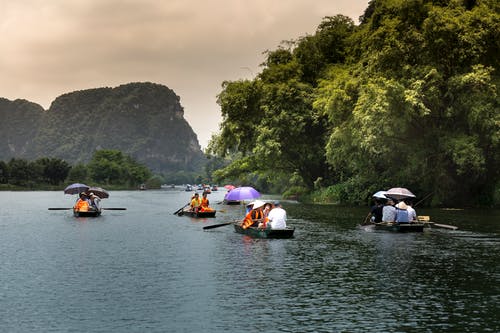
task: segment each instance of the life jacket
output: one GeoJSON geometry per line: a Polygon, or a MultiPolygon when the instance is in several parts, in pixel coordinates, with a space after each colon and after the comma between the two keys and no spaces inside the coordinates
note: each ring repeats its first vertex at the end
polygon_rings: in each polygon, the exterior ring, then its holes
{"type": "Polygon", "coordinates": [[[201,204],[200,204],[202,208],[206,208],[205,209],[209,207],[209,202],[208,198],[202,198],[201,200],[201,204]]]}
{"type": "Polygon", "coordinates": [[[80,212],[87,212],[89,209],[89,203],[85,200],[79,199],[76,203],[74,207],[74,210],[80,212]]]}
{"type": "Polygon", "coordinates": [[[254,224],[255,221],[254,220],[262,219],[263,217],[263,212],[260,210],[251,210],[245,217],[241,225],[242,229],[246,229],[254,224]]]}

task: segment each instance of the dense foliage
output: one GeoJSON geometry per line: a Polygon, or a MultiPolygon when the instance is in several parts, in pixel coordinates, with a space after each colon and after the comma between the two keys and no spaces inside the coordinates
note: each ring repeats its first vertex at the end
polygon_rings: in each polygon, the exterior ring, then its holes
{"type": "Polygon", "coordinates": [[[116,150],[100,150],[95,153],[88,164],[78,164],[74,166],[70,166],[66,161],[54,158],[41,158],[33,161],[29,161],[22,159],[11,159],[8,163],[0,161],[0,183],[5,188],[12,186],[16,188],[56,188],[65,184],[77,182],[103,186],[107,187],[111,186],[127,188],[137,188],[140,184],[149,181],[154,181],[151,171],[145,166],[137,162],[129,156],[125,155],[121,152],[116,150]]]}
{"type": "Polygon", "coordinates": [[[278,49],[268,52],[261,72],[252,80],[224,82],[218,99],[222,113],[221,131],[210,142],[208,153],[231,159],[229,166],[213,174],[220,180],[240,178],[265,188],[280,184],[281,190],[300,187],[304,189],[321,191],[328,200],[346,203],[363,203],[377,190],[398,186],[408,187],[421,197],[429,193],[433,204],[491,204],[500,197],[500,117],[498,96],[500,49],[500,2],[493,0],[462,1],[400,0],[371,0],[358,26],[345,16],[325,17],[314,34],[282,45],[278,49]]]}

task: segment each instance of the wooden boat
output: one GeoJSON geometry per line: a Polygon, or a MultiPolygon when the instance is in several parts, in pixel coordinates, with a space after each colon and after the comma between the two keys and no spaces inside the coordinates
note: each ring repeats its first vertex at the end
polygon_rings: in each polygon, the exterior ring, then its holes
{"type": "Polygon", "coordinates": [[[383,230],[397,232],[423,232],[424,226],[425,228],[425,223],[414,222],[410,223],[405,223],[385,222],[381,222],[379,223],[372,223],[375,227],[375,229],[379,230],[383,230]]]}
{"type": "Polygon", "coordinates": [[[195,218],[215,218],[216,212],[216,210],[208,211],[200,211],[196,212],[189,210],[183,210],[178,213],[179,216],[187,216],[195,218]]]}
{"type": "Polygon", "coordinates": [[[255,227],[251,227],[244,229],[238,224],[234,224],[235,232],[242,234],[247,235],[254,238],[264,238],[283,239],[292,238],[294,233],[295,228],[291,228],[287,227],[286,229],[262,229],[255,227]]]}
{"type": "Polygon", "coordinates": [[[79,211],[73,210],[73,215],[76,217],[97,217],[101,215],[101,210],[95,210],[83,211],[79,211]]]}
{"type": "Polygon", "coordinates": [[[228,200],[224,199],[223,203],[227,205],[240,205],[241,203],[241,201],[235,200],[228,200]]]}

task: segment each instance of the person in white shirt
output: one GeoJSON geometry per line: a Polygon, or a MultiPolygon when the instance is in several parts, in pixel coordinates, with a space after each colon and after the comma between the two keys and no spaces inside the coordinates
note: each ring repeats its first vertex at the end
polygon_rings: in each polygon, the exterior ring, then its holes
{"type": "Polygon", "coordinates": [[[407,205],[407,209],[410,222],[415,221],[417,221],[417,216],[416,212],[414,208],[412,208],[410,201],[407,205]]]}
{"type": "Polygon", "coordinates": [[[274,206],[269,213],[268,217],[269,221],[268,225],[269,225],[271,229],[285,229],[286,227],[286,212],[281,206],[280,202],[276,201],[275,203],[274,201],[274,206]]]}

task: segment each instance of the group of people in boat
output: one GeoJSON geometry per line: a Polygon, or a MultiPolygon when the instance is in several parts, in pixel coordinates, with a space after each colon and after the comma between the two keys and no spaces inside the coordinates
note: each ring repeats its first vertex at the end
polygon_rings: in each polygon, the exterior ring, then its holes
{"type": "Polygon", "coordinates": [[[286,229],[286,221],[287,217],[286,212],[282,207],[279,201],[276,201],[272,204],[257,200],[247,205],[247,213],[240,225],[244,229],[251,227],[255,227],[265,229],[286,229]]]}
{"type": "Polygon", "coordinates": [[[209,206],[208,192],[204,191],[201,198],[200,199],[199,193],[194,193],[194,194],[191,198],[190,206],[190,210],[197,213],[200,212],[210,212],[214,210],[214,209],[209,206]]]}
{"type": "Polygon", "coordinates": [[[76,202],[73,208],[74,211],[78,212],[99,211],[101,210],[100,201],[101,200],[98,196],[91,192],[89,193],[87,193],[83,192],[79,194],[79,197],[76,202]]]}
{"type": "Polygon", "coordinates": [[[412,206],[412,202],[408,199],[399,201],[396,204],[395,199],[389,198],[385,200],[383,199],[376,199],[375,204],[371,209],[369,216],[371,215],[371,222],[376,223],[385,222],[394,223],[392,222],[401,223],[409,223],[417,221],[417,215],[415,210],[412,206]]]}

